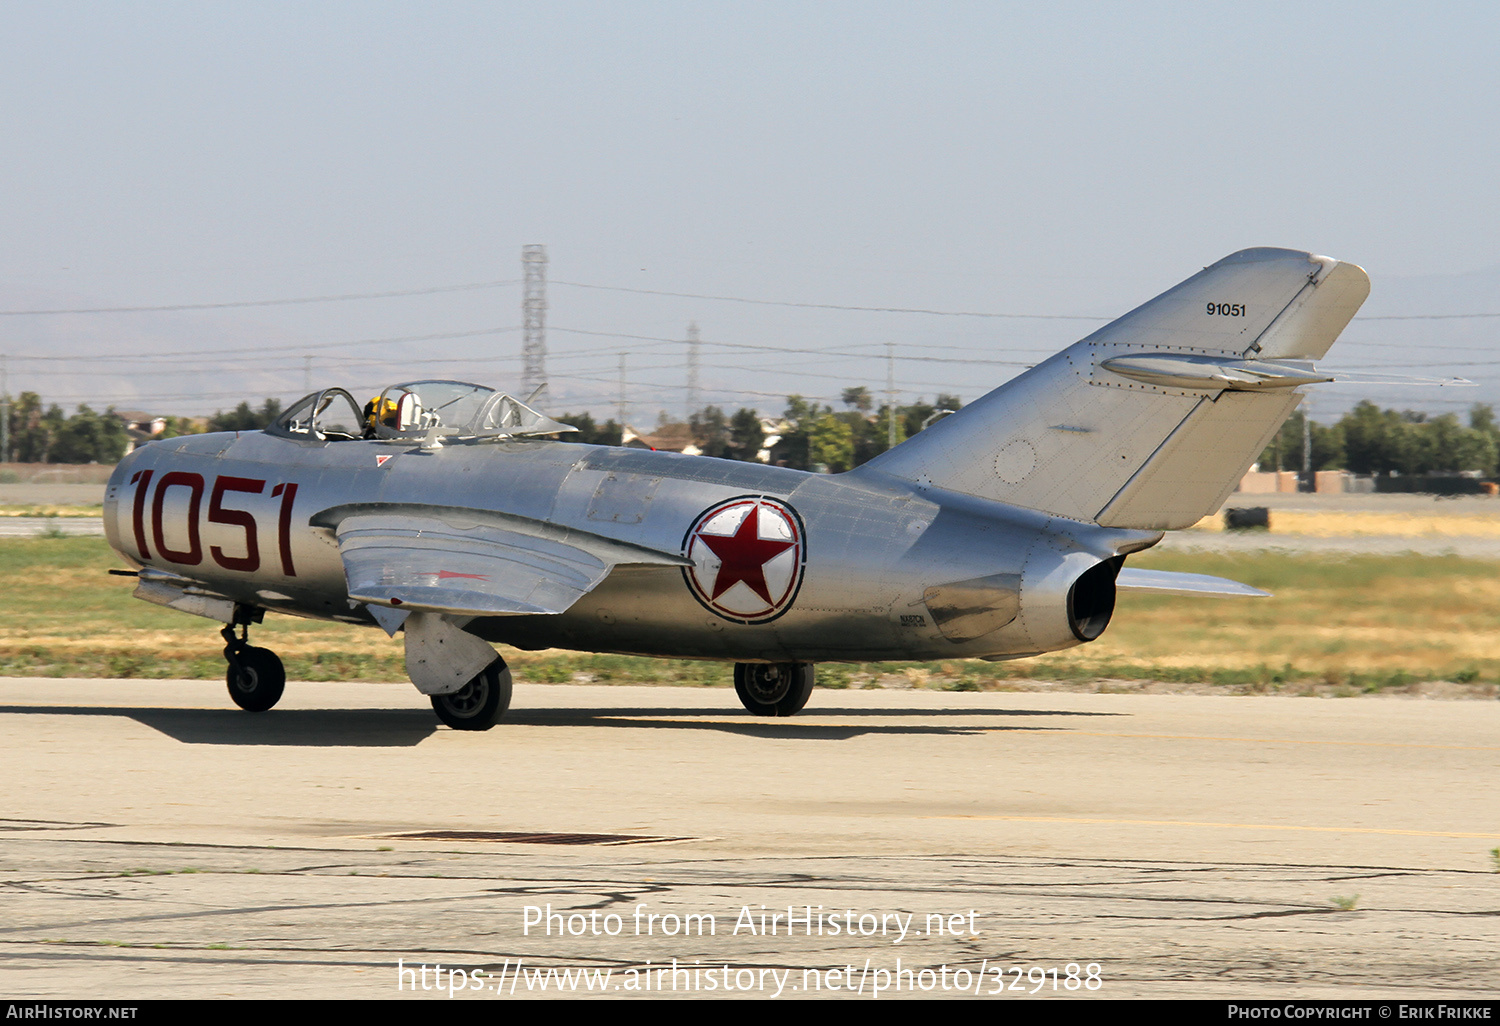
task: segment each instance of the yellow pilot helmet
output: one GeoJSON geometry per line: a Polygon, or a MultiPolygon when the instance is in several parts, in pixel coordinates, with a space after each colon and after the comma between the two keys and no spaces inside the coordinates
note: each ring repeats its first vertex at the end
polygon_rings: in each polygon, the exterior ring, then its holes
{"type": "Polygon", "coordinates": [[[366,405],[363,412],[367,428],[373,431],[379,422],[393,429],[398,426],[398,409],[396,401],[380,396],[375,396],[366,405]]]}

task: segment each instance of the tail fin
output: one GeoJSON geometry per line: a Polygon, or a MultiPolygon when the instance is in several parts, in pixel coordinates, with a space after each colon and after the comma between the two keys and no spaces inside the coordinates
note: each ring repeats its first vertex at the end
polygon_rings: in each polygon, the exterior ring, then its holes
{"type": "Polygon", "coordinates": [[[868,470],[1106,526],[1160,530],[1188,526],[1217,509],[1302,397],[1295,385],[1325,380],[1307,362],[1323,356],[1369,294],[1368,276],[1355,265],[1299,251],[1263,248],[1234,253],[865,465],[868,470]]]}

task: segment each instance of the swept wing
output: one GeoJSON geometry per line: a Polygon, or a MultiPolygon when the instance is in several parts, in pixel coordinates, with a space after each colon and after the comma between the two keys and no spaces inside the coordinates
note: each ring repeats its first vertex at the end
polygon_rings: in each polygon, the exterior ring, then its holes
{"type": "Polygon", "coordinates": [[[337,539],[350,599],[385,606],[462,615],[561,614],[605,579],[615,566],[633,564],[690,566],[685,557],[522,516],[473,509],[420,504],[366,503],[334,507],[312,517],[311,525],[331,530],[337,539]]]}

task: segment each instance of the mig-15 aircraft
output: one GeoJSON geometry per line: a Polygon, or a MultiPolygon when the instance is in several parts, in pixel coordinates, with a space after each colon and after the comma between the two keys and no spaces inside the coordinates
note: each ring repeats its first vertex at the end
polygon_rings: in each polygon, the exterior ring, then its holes
{"type": "Polygon", "coordinates": [[[341,621],[403,634],[408,676],[448,726],[487,730],[509,706],[511,674],[490,643],[734,662],[737,695],[752,714],[791,716],[809,700],[817,661],[1008,659],[1059,650],[1097,639],[1111,620],[1118,587],[1207,595],[1265,594],[1221,578],[1124,568],[1125,558],[1216,511],[1301,398],[1300,386],[1332,379],[1314,367],[1368,296],[1369,279],[1358,266],[1303,252],[1252,248],[1221,260],[857,469],[832,475],[704,457],[566,442],[568,427],[489,387],[445,380],[392,385],[366,410],[344,389],[330,387],[304,397],[264,431],[194,435],[147,443],[120,462],[108,485],[104,519],[110,545],[137,567],[137,597],[222,622],[230,696],[244,710],[269,710],[283,694],[285,673],[275,653],[248,643],[248,630],[269,612],[341,621]]]}

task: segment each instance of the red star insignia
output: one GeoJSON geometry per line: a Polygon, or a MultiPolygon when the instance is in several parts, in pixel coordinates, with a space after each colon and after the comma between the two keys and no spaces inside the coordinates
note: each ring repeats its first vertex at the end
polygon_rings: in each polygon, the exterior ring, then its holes
{"type": "Polygon", "coordinates": [[[715,600],[737,583],[743,582],[753,592],[769,605],[775,604],[765,580],[764,567],[767,562],[793,546],[794,542],[767,540],[759,538],[759,505],[752,506],[733,535],[723,536],[700,534],[701,541],[719,558],[721,565],[715,580],[710,598],[715,600]]]}
{"type": "Polygon", "coordinates": [[[721,501],[700,513],[684,538],[683,551],[693,564],[683,568],[684,581],[693,596],[714,614],[737,624],[752,625],[773,621],[790,607],[801,585],[806,544],[800,519],[793,507],[768,496],[741,496],[721,501]]]}

